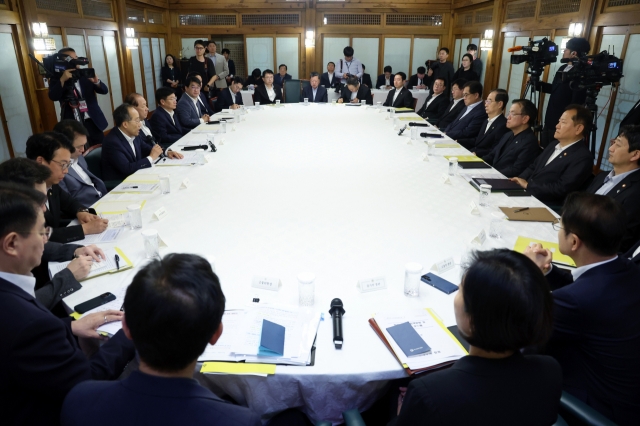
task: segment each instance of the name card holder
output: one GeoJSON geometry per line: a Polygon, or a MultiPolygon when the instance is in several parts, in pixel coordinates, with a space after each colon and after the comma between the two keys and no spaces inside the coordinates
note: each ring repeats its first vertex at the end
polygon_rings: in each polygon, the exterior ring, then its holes
{"type": "Polygon", "coordinates": [[[436,272],[441,273],[445,272],[455,267],[455,263],[453,257],[449,257],[449,258],[444,259],[434,264],[431,269],[436,272]]]}
{"type": "Polygon", "coordinates": [[[475,202],[471,201],[469,205],[469,213],[473,215],[480,215],[480,212],[478,207],[475,202]]]}
{"type": "Polygon", "coordinates": [[[484,229],[482,229],[471,241],[472,244],[483,245],[486,240],[486,233],[484,229]]]}
{"type": "Polygon", "coordinates": [[[429,162],[429,158],[427,153],[422,153],[420,159],[421,157],[421,160],[425,162],[429,162]]]}
{"type": "Polygon", "coordinates": [[[280,279],[276,277],[254,276],[252,282],[252,287],[256,288],[269,290],[274,291],[278,291],[282,285],[280,279]]]}
{"type": "Polygon", "coordinates": [[[382,290],[387,288],[386,283],[384,277],[374,277],[376,278],[364,279],[358,281],[357,287],[361,293],[363,293],[375,291],[382,290]]]}
{"type": "Polygon", "coordinates": [[[166,207],[161,207],[153,213],[153,218],[158,220],[159,221],[165,218],[167,215],[168,214],[165,208],[166,207]]]}
{"type": "Polygon", "coordinates": [[[191,184],[189,179],[187,178],[185,178],[182,182],[180,188],[181,189],[188,189],[191,184]]]}
{"type": "Polygon", "coordinates": [[[451,185],[452,183],[449,175],[445,173],[443,173],[441,177],[443,183],[451,185]]]}

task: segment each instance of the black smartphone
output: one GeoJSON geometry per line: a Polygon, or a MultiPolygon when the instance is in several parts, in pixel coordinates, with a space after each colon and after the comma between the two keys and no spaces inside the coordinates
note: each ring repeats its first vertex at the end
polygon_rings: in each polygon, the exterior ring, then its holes
{"type": "Polygon", "coordinates": [[[206,124],[211,125],[218,124],[221,122],[219,121],[208,121],[206,124]]]}
{"type": "Polygon", "coordinates": [[[74,307],[75,312],[82,314],[97,307],[101,306],[107,303],[116,299],[115,295],[109,292],[108,292],[82,303],[74,307]]]}
{"type": "Polygon", "coordinates": [[[427,284],[445,293],[446,294],[450,294],[458,290],[458,286],[432,273],[429,273],[422,276],[421,280],[427,284]]]}

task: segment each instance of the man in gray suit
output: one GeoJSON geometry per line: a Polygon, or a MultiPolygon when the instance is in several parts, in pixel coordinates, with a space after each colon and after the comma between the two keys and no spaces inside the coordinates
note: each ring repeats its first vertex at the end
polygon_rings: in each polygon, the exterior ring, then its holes
{"type": "Polygon", "coordinates": [[[192,76],[194,77],[188,77],[185,84],[185,95],[181,97],[177,104],[175,112],[182,128],[191,130],[201,124],[209,121],[210,116],[207,112],[206,107],[200,99],[201,84],[199,78],[192,76]]]}
{"type": "Polygon", "coordinates": [[[227,87],[226,78],[229,74],[229,69],[228,64],[224,56],[217,53],[217,46],[214,40],[208,41],[207,49],[209,53],[205,56],[210,57],[213,62],[217,73],[217,77],[214,84],[217,90],[227,87]]]}
{"type": "Polygon", "coordinates": [[[53,131],[64,134],[72,143],[76,151],[71,154],[71,164],[66,175],[62,181],[58,185],[84,206],[91,206],[108,192],[104,183],[102,180],[89,171],[87,163],[82,154],[84,153],[88,135],[87,131],[82,124],[75,120],[65,119],[56,124],[53,131]]]}

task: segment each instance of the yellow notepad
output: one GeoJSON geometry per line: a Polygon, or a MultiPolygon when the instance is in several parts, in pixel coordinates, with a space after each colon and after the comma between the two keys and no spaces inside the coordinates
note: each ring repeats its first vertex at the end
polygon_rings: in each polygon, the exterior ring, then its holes
{"type": "Polygon", "coordinates": [[[575,267],[576,267],[575,262],[568,256],[564,255],[560,252],[558,243],[547,241],[540,240],[523,236],[518,236],[515,244],[513,250],[520,253],[524,253],[525,249],[532,243],[540,243],[543,247],[552,251],[552,262],[575,267]]]}
{"type": "Polygon", "coordinates": [[[480,158],[476,156],[472,155],[445,155],[447,156],[442,156],[447,159],[453,158],[457,158],[459,162],[482,162],[484,161],[480,158]]]}
{"type": "Polygon", "coordinates": [[[137,173],[127,177],[123,182],[132,183],[159,183],[159,174],[143,174],[137,173]]]}
{"type": "Polygon", "coordinates": [[[98,214],[106,214],[111,215],[120,214],[124,214],[128,213],[127,206],[134,204],[140,204],[142,210],[147,200],[118,200],[116,201],[99,201],[94,207],[94,208],[98,214]]]}
{"type": "Polygon", "coordinates": [[[408,116],[403,116],[401,117],[396,117],[401,121],[417,121],[415,122],[425,121],[422,117],[416,116],[412,116],[406,117],[408,116]]]}
{"type": "Polygon", "coordinates": [[[264,375],[275,374],[276,368],[276,364],[246,363],[220,362],[204,362],[200,372],[203,373],[220,373],[229,374],[252,375],[250,374],[264,375]]]}
{"type": "Polygon", "coordinates": [[[400,107],[402,108],[395,108],[395,111],[414,111],[413,109],[405,107],[400,107]]]}
{"type": "Polygon", "coordinates": [[[458,148],[462,147],[460,145],[455,143],[447,144],[438,144],[437,142],[434,146],[436,147],[434,148],[458,148]]]}

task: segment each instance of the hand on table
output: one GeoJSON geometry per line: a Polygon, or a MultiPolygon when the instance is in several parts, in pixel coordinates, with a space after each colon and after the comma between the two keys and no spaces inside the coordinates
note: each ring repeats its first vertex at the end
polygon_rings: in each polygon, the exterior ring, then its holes
{"type": "Polygon", "coordinates": [[[204,114],[202,117],[202,119],[203,119],[205,123],[210,121],[210,116],[208,114],[204,114]]]}
{"type": "Polygon", "coordinates": [[[337,101],[337,103],[341,103],[340,104],[344,102],[342,98],[339,98],[337,101]]]}
{"type": "Polygon", "coordinates": [[[94,260],[98,262],[102,261],[102,260],[106,259],[106,255],[104,253],[100,248],[95,245],[91,245],[87,246],[81,247],[75,250],[74,254],[76,257],[83,256],[90,256],[94,260]]]}
{"type": "Polygon", "coordinates": [[[184,154],[183,156],[181,153],[170,150],[167,152],[167,156],[170,158],[180,159],[184,158],[184,154]]]}
{"type": "Polygon", "coordinates": [[[98,220],[102,219],[99,216],[92,214],[88,212],[78,212],[76,216],[81,224],[88,223],[92,221],[98,220]]]}
{"type": "Polygon", "coordinates": [[[355,103],[353,104],[360,103],[360,100],[357,98],[355,98],[351,100],[350,103],[355,103]]]}
{"type": "Polygon", "coordinates": [[[515,182],[520,186],[525,189],[527,188],[528,184],[528,182],[524,179],[516,177],[508,179],[511,180],[509,181],[515,182]]]}
{"type": "Polygon", "coordinates": [[[106,311],[98,312],[86,315],[78,320],[71,322],[72,333],[78,337],[106,339],[97,332],[97,328],[106,323],[116,321],[121,321],[124,317],[124,312],[113,310],[108,310],[106,311]]]}
{"type": "Polygon", "coordinates": [[[537,243],[533,243],[525,249],[524,254],[529,258],[540,268],[543,273],[547,273],[551,267],[552,258],[553,254],[550,249],[544,249],[542,245],[537,243]]]}
{"type": "Polygon", "coordinates": [[[236,104],[234,104],[230,106],[230,108],[231,110],[240,109],[240,105],[236,104]]]}
{"type": "Polygon", "coordinates": [[[109,220],[105,219],[98,218],[86,223],[82,224],[83,231],[85,235],[98,234],[102,233],[107,229],[109,220]]]}

